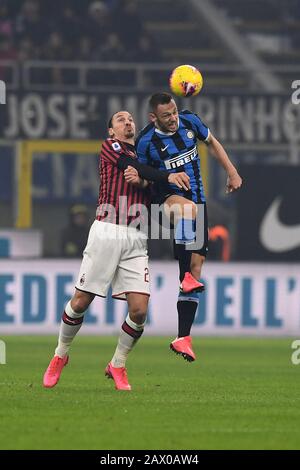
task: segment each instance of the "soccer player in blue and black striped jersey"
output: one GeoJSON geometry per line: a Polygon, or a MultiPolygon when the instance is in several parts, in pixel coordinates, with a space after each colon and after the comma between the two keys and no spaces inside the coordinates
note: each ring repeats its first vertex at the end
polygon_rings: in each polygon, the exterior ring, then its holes
{"type": "Polygon", "coordinates": [[[186,191],[168,183],[159,183],[154,185],[153,201],[163,205],[169,214],[173,214],[174,226],[174,246],[175,258],[179,260],[180,276],[180,290],[177,304],[178,314],[178,336],[170,345],[171,349],[189,361],[195,360],[195,355],[192,349],[190,333],[199,301],[198,294],[205,288],[199,281],[201,274],[201,269],[208,250],[208,238],[206,204],[200,168],[200,160],[197,148],[197,140],[205,142],[227,173],[227,192],[232,192],[241,186],[242,180],[223,147],[197,115],[189,111],[183,111],[179,113],[173,97],[167,93],[157,93],[152,95],[149,101],[151,123],[142,130],[136,141],[136,150],[140,162],[168,172],[184,172],[190,177],[190,190],[186,191]],[[196,219],[199,212],[203,214],[202,225],[204,243],[200,249],[186,249],[191,244],[195,242],[196,230],[196,219]]]}

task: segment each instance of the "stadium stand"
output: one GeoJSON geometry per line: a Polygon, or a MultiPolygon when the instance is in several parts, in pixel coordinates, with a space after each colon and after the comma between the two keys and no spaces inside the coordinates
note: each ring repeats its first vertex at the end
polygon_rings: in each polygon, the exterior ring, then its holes
{"type": "MultiPolygon", "coordinates": [[[[0,80],[4,80],[8,90],[19,95],[23,93],[75,93],[116,93],[133,95],[150,93],[159,89],[166,89],[171,69],[181,63],[192,63],[204,73],[204,101],[211,96],[215,97],[207,105],[206,111],[219,117],[216,96],[220,96],[220,123],[224,119],[226,94],[251,93],[270,92],[267,84],[273,80],[279,93],[289,90],[299,71],[300,53],[300,12],[297,0],[204,0],[200,2],[189,0],[101,0],[61,0],[57,9],[53,10],[53,2],[49,0],[2,0],[0,6],[0,80]],[[209,4],[215,15],[220,14],[224,19],[214,27],[204,14],[203,9],[196,6],[209,4]],[[221,25],[224,29],[223,35],[235,38],[244,56],[244,64],[231,45],[222,39],[221,25]],[[267,77],[263,84],[256,77],[261,65],[267,77]],[[256,65],[252,67],[249,59],[250,55],[256,65]]],[[[96,127],[100,114],[91,107],[88,116],[89,123],[96,127]]],[[[51,245],[54,235],[50,229],[47,255],[55,255],[55,250],[51,245]]],[[[297,148],[291,145],[291,160],[297,161],[297,148]]],[[[41,208],[39,220],[44,220],[41,208]]],[[[254,161],[257,154],[248,156],[254,161]]],[[[226,206],[226,211],[230,213],[232,208],[226,206]]],[[[7,215],[12,225],[12,215],[7,215]]],[[[212,192],[216,191],[212,180],[212,192]]],[[[213,206],[224,202],[219,200],[213,206]]],[[[57,218],[63,220],[63,214],[57,218]]]]}

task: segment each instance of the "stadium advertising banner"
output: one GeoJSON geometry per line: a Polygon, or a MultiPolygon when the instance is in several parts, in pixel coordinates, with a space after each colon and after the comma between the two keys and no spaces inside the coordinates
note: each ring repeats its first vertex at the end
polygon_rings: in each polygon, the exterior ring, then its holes
{"type": "MultiPolygon", "coordinates": [[[[203,281],[206,286],[206,292],[200,295],[200,302],[193,329],[193,335],[217,335],[231,336],[235,335],[300,336],[300,265],[224,263],[206,263],[203,281]]],[[[35,261],[6,261],[0,265],[0,334],[57,334],[62,311],[73,292],[80,264],[79,260],[39,260],[35,261]]],[[[178,290],[177,267],[175,262],[152,262],[150,266],[151,280],[151,297],[146,335],[175,335],[177,331],[177,315],[176,306],[178,290]]],[[[106,299],[96,298],[88,310],[81,333],[101,335],[116,334],[127,312],[127,303],[119,300],[112,300],[110,296],[106,299]]]]}
{"type": "MultiPolygon", "coordinates": [[[[132,112],[139,130],[148,123],[148,102],[149,94],[143,93],[47,93],[39,92],[17,93],[10,92],[7,96],[6,106],[2,106],[0,118],[0,133],[2,138],[9,139],[23,138],[30,139],[98,139],[106,136],[106,124],[113,113],[121,109],[125,109],[132,112]]],[[[219,95],[206,95],[204,90],[199,97],[177,99],[179,109],[189,109],[199,114],[223,143],[227,144],[242,143],[266,143],[271,144],[293,142],[299,142],[300,138],[300,107],[292,104],[291,95],[285,94],[252,95],[246,94],[233,95],[227,94],[219,95]]]]}
{"type": "Polygon", "coordinates": [[[293,262],[300,261],[300,213],[299,209],[300,193],[300,168],[295,166],[263,165],[240,165],[239,170],[245,182],[243,189],[238,195],[237,254],[239,260],[257,261],[261,260],[270,261],[288,261],[293,262]],[[253,187],[251,182],[255,182],[255,191],[253,187]]]}

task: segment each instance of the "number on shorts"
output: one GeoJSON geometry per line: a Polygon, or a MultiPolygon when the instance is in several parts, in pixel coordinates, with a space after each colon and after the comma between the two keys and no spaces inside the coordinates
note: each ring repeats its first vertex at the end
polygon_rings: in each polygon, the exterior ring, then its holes
{"type": "Polygon", "coordinates": [[[148,267],[145,268],[144,277],[144,282],[148,282],[149,284],[149,271],[148,267]]]}

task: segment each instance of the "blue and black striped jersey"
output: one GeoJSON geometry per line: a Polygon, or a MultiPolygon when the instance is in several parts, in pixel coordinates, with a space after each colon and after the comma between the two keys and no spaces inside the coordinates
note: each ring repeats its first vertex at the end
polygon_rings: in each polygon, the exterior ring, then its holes
{"type": "Polygon", "coordinates": [[[179,125],[178,130],[174,133],[164,133],[157,129],[152,122],[140,132],[136,142],[136,149],[139,161],[159,169],[171,172],[179,172],[184,171],[190,178],[191,189],[188,193],[174,185],[170,184],[165,186],[165,193],[178,194],[192,200],[196,203],[201,203],[205,202],[205,198],[200,169],[200,160],[197,148],[197,140],[206,141],[209,136],[209,130],[197,115],[186,110],[179,113],[179,125]]]}

